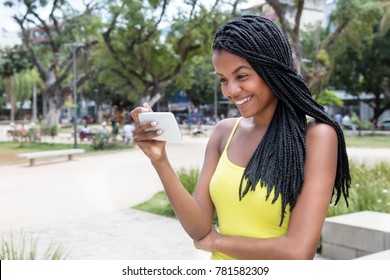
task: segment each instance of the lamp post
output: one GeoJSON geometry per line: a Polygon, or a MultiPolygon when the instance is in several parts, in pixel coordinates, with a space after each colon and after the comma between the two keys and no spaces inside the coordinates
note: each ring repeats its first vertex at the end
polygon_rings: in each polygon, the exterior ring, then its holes
{"type": "Polygon", "coordinates": [[[217,76],[216,71],[213,71],[209,73],[214,76],[214,115],[216,118],[218,113],[217,110],[218,110],[217,105],[218,100],[217,99],[217,76]]]}
{"type": "Polygon", "coordinates": [[[77,47],[80,47],[84,45],[84,44],[76,42],[71,42],[73,43],[68,43],[64,44],[64,46],[73,48],[72,49],[72,53],[73,73],[73,100],[74,114],[73,118],[74,136],[74,147],[76,150],[77,146],[77,83],[76,62],[76,51],[77,47]]]}

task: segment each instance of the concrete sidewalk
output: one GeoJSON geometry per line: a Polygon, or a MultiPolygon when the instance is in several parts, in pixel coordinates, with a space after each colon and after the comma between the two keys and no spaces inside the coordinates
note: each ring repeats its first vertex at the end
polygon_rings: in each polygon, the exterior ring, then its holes
{"type": "MultiPolygon", "coordinates": [[[[0,189],[0,231],[4,234],[25,232],[39,238],[40,250],[44,250],[51,242],[63,244],[69,254],[67,258],[80,260],[85,259],[103,260],[116,259],[159,259],[164,260],[181,259],[208,259],[210,254],[194,249],[191,238],[186,234],[177,220],[130,209],[130,207],[145,201],[163,188],[149,161],[137,147],[126,151],[78,156],[72,162],[65,159],[53,160],[46,163],[39,161],[35,167],[29,167],[27,163],[0,167],[1,184],[0,189]]],[[[207,141],[206,137],[192,138],[187,135],[181,143],[168,143],[167,149],[174,168],[188,167],[200,167],[203,161],[204,153],[207,141]]],[[[390,149],[357,149],[348,149],[350,159],[366,162],[390,161],[390,149]]]]}
{"type": "MultiPolygon", "coordinates": [[[[190,238],[186,234],[177,220],[130,209],[130,207],[147,200],[163,188],[149,161],[137,147],[127,151],[78,156],[71,162],[63,158],[47,161],[41,160],[33,167],[29,167],[27,163],[0,167],[1,184],[0,192],[0,231],[6,235],[10,233],[17,235],[21,232],[39,239],[41,250],[48,247],[51,242],[63,244],[69,253],[69,259],[205,259],[209,258],[209,254],[195,249],[190,238]]],[[[168,143],[167,148],[174,168],[197,168],[201,166],[207,141],[205,137],[194,138],[186,137],[184,141],[177,143],[168,143]]]]}

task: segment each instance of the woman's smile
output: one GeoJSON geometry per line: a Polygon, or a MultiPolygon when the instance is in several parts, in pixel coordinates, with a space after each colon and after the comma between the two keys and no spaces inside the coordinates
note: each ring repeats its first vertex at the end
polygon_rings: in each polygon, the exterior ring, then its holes
{"type": "Polygon", "coordinates": [[[248,102],[252,99],[253,96],[249,96],[245,97],[241,99],[232,99],[233,102],[238,106],[242,105],[248,102]]]}

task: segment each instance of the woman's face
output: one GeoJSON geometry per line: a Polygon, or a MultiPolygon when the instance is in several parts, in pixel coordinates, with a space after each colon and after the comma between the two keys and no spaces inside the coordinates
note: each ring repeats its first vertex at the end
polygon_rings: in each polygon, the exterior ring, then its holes
{"type": "Polygon", "coordinates": [[[248,118],[260,115],[272,117],[277,105],[277,99],[268,86],[260,77],[247,61],[247,60],[222,49],[223,50],[214,50],[212,59],[215,70],[221,82],[221,88],[223,95],[235,104],[244,118],[248,118]]]}

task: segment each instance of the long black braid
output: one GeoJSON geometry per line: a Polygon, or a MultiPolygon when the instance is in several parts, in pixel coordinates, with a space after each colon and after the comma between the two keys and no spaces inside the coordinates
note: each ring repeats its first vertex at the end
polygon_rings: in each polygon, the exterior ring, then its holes
{"type": "Polygon", "coordinates": [[[312,98],[310,91],[300,75],[295,70],[290,46],[285,35],[281,31],[276,24],[265,18],[257,16],[245,15],[230,21],[221,27],[216,34],[212,49],[224,49],[247,60],[250,65],[267,84],[279,100],[276,110],[268,129],[245,169],[239,188],[239,200],[243,198],[249,190],[254,190],[259,182],[261,187],[267,187],[267,200],[273,189],[275,193],[272,203],[276,201],[280,194],[282,199],[281,225],[285,216],[287,206],[290,205],[290,210],[294,207],[304,181],[304,166],[306,150],[305,141],[307,121],[306,115],[333,127],[338,134],[338,152],[337,171],[334,185],[333,196],[336,196],[335,205],[343,195],[348,206],[349,189],[351,181],[344,137],[341,127],[325,112],[323,107],[312,98]],[[247,183],[243,187],[243,180],[247,178],[247,183]]]}

